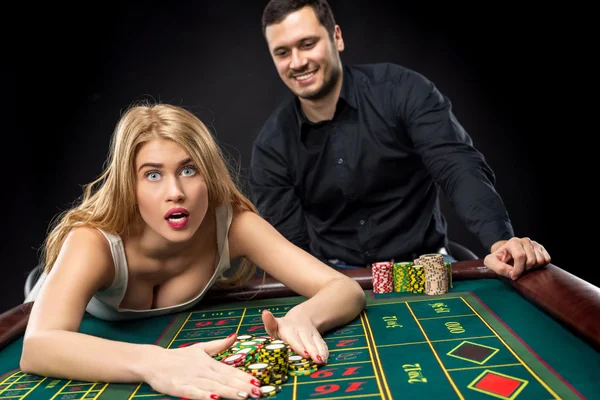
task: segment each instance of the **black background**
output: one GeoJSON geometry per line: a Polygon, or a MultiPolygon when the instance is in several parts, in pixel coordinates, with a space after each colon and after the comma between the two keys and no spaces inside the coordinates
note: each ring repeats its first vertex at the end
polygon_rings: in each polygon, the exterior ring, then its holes
{"type": "MultiPolygon", "coordinates": [[[[86,8],[39,5],[13,38],[17,49],[2,68],[8,83],[4,97],[5,127],[3,208],[6,212],[2,226],[3,261],[0,282],[0,311],[22,303],[25,275],[36,265],[41,244],[51,218],[81,194],[81,186],[101,173],[111,133],[121,111],[135,100],[147,98],[186,106],[208,123],[227,154],[238,164],[242,178],[249,161],[251,145],[265,119],[287,90],[278,77],[261,33],[260,20],[265,1],[139,3],[131,2],[86,4],[86,8]],[[6,65],[15,65],[15,71],[6,70],[6,65]]],[[[344,63],[396,62],[426,75],[452,102],[456,115],[496,173],[498,189],[508,207],[517,235],[531,237],[547,246],[555,264],[595,284],[592,256],[594,235],[584,235],[584,228],[593,226],[594,185],[591,153],[595,126],[584,109],[588,80],[581,70],[581,56],[589,51],[585,36],[564,27],[574,22],[566,9],[525,9],[504,5],[415,4],[376,0],[330,1],[347,47],[341,56],[344,63]]],[[[465,230],[444,201],[452,238],[485,255],[475,238],[465,230]]]]}

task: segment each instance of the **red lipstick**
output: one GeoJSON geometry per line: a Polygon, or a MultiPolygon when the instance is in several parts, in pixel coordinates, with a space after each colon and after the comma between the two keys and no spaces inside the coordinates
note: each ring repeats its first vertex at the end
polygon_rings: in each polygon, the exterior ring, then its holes
{"type": "Polygon", "coordinates": [[[184,208],[172,208],[166,213],[164,217],[170,227],[174,229],[181,229],[188,225],[189,219],[189,212],[184,208]]]}

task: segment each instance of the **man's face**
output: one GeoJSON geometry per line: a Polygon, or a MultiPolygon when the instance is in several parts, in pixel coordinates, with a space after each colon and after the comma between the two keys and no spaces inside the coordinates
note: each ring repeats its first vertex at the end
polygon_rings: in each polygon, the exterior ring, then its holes
{"type": "Polygon", "coordinates": [[[270,52],[279,75],[283,81],[295,95],[301,98],[314,100],[327,95],[332,89],[339,78],[341,71],[341,63],[338,52],[343,51],[344,45],[339,26],[336,26],[333,41],[323,25],[321,25],[313,9],[307,6],[289,15],[279,23],[270,25],[266,29],[266,37],[270,52]]]}

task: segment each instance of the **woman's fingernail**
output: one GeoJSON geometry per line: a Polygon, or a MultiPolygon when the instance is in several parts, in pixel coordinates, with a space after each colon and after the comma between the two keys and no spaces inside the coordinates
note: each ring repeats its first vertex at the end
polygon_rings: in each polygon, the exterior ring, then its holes
{"type": "Polygon", "coordinates": [[[250,382],[255,386],[260,386],[261,384],[259,380],[255,379],[254,379],[250,382]]]}
{"type": "Polygon", "coordinates": [[[219,396],[215,394],[212,394],[211,393],[210,398],[214,400],[218,400],[219,398],[219,396]]]}
{"type": "Polygon", "coordinates": [[[227,337],[228,339],[236,335],[234,334],[236,333],[233,333],[228,336],[227,337]]]}
{"type": "Polygon", "coordinates": [[[317,355],[317,359],[321,362],[323,362],[323,360],[321,356],[319,355],[317,355]]]}
{"type": "Polygon", "coordinates": [[[258,395],[256,396],[260,396],[262,395],[262,391],[258,388],[253,388],[252,390],[253,394],[258,395]]]}
{"type": "Polygon", "coordinates": [[[306,351],[304,351],[304,354],[309,358],[310,358],[310,354],[306,351]]]}
{"type": "Polygon", "coordinates": [[[239,392],[238,395],[241,399],[246,399],[248,397],[248,393],[244,392],[239,392]]]}

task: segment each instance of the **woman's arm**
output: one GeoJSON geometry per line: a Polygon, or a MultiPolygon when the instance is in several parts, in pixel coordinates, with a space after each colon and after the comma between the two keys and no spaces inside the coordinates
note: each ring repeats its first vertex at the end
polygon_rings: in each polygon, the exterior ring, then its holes
{"type": "Polygon", "coordinates": [[[128,362],[135,356],[134,352],[138,349],[77,333],[88,302],[95,292],[110,285],[114,277],[114,267],[108,242],[98,230],[82,227],[74,230],[66,238],[54,267],[49,274],[34,303],[24,338],[21,366],[22,371],[43,375],[85,380],[94,379],[109,379],[117,377],[126,380],[137,378],[131,370],[132,366],[128,362]],[[114,363],[112,368],[106,368],[101,359],[100,354],[106,355],[106,363],[114,363]],[[90,360],[100,360],[97,364],[90,360]]]}
{"type": "MultiPolygon", "coordinates": [[[[307,297],[308,299],[290,310],[283,320],[290,320],[297,324],[312,324],[319,334],[351,321],[365,308],[366,300],[364,292],[358,283],[323,263],[313,256],[288,241],[275,229],[257,214],[245,212],[235,216],[230,229],[230,251],[233,258],[243,255],[266,272],[300,295],[307,297]]],[[[300,353],[306,351],[318,362],[318,356],[327,359],[327,349],[323,349],[320,336],[313,345],[309,333],[298,331],[304,327],[297,326],[288,333],[287,341],[300,353]]],[[[269,316],[265,316],[265,325],[269,325],[269,316]]],[[[278,329],[271,326],[271,330],[278,329]]]]}
{"type": "Polygon", "coordinates": [[[212,359],[211,355],[232,345],[236,337],[170,350],[154,345],[125,343],[96,337],[78,332],[87,304],[96,291],[109,286],[114,278],[114,266],[108,242],[99,231],[89,228],[78,228],[67,237],[56,263],[46,279],[32,309],[24,339],[21,361],[21,368],[24,372],[52,377],[95,382],[146,382],[159,392],[173,396],[207,400],[213,394],[230,398],[245,398],[254,388],[250,375],[212,359]]]}

